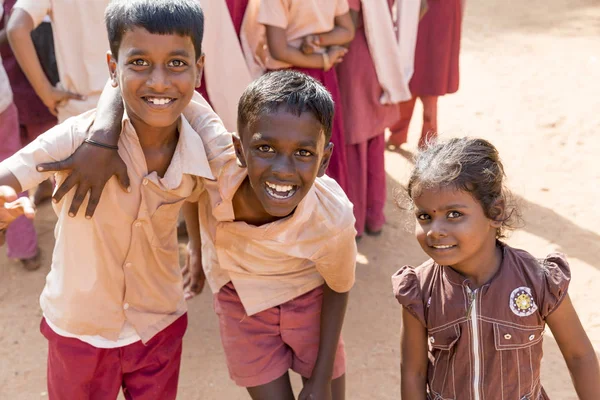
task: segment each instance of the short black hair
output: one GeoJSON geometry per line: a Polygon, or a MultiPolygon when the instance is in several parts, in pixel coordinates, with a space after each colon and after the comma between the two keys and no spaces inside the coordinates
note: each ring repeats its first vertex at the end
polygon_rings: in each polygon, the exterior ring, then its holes
{"type": "Polygon", "coordinates": [[[238,107],[238,130],[240,134],[245,129],[255,123],[261,116],[283,110],[300,116],[304,112],[310,112],[321,123],[327,144],[331,138],[334,113],[334,103],[331,95],[323,85],[308,75],[293,70],[280,70],[267,73],[251,83],[241,96],[238,107]]]}
{"type": "Polygon", "coordinates": [[[125,32],[135,27],[141,27],[153,34],[177,34],[181,36],[189,36],[194,44],[196,61],[202,54],[202,42],[204,30],[204,13],[196,0],[112,0],[105,11],[105,21],[109,40],[110,48],[114,58],[117,59],[121,42],[125,32]]]}

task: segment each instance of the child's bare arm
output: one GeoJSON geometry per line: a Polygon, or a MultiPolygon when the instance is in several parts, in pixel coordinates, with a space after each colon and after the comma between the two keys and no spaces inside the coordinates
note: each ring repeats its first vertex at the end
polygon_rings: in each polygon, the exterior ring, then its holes
{"type": "Polygon", "coordinates": [[[351,14],[350,12],[335,18],[335,26],[333,30],[318,35],[318,42],[321,47],[328,47],[336,45],[345,45],[349,43],[354,39],[355,31],[355,25],[351,14]]]}
{"type": "Polygon", "coordinates": [[[335,292],[325,283],[324,288],[321,316],[320,341],[317,359],[312,375],[306,383],[299,396],[299,400],[331,398],[324,395],[324,393],[331,393],[331,383],[335,359],[347,305],[349,292],[341,293],[335,292]]]}
{"type": "Polygon", "coordinates": [[[305,54],[299,49],[288,45],[284,29],[282,28],[266,25],[267,42],[271,56],[276,60],[287,63],[300,68],[309,68],[329,70],[345,55],[346,49],[335,48],[329,49],[325,58],[322,54],[305,54]]]}
{"type": "Polygon", "coordinates": [[[188,252],[185,266],[182,271],[184,278],[184,292],[186,299],[190,298],[201,293],[205,284],[205,276],[202,264],[201,239],[199,221],[198,203],[193,203],[187,202],[183,205],[182,210],[186,225],[189,240],[187,248],[188,252]]]}
{"type": "MultiPolygon", "coordinates": [[[[41,164],[37,167],[44,171],[70,171],[70,175],[56,191],[53,197],[56,202],[60,201],[73,187],[77,188],[69,210],[69,214],[76,215],[88,192],[91,191],[90,197],[85,215],[92,218],[106,183],[114,174],[125,191],[129,191],[130,184],[125,163],[121,159],[117,151],[92,145],[84,142],[71,156],[61,161],[41,164]]],[[[113,146],[117,145],[121,131],[121,122],[124,112],[124,108],[120,90],[112,86],[109,81],[103,91],[99,101],[95,120],[90,130],[89,138],[95,142],[113,146]]]]}
{"type": "Polygon", "coordinates": [[[402,312],[401,347],[401,360],[400,364],[401,374],[401,396],[403,399],[426,400],[427,365],[428,367],[427,351],[428,347],[426,330],[417,318],[403,307],[402,312]]]}
{"type": "Polygon", "coordinates": [[[590,341],[581,323],[573,306],[569,296],[567,295],[558,308],[547,317],[546,321],[551,330],[565,360],[569,369],[579,399],[585,400],[600,399],[600,368],[598,358],[590,341]]]}
{"type": "Polygon", "coordinates": [[[85,96],[52,86],[45,74],[39,60],[31,37],[31,33],[34,28],[34,22],[31,16],[24,9],[16,8],[10,17],[7,29],[8,38],[15,57],[30,83],[39,97],[48,108],[52,114],[57,115],[57,107],[63,102],[71,99],[78,100],[84,100],[85,96]]]}

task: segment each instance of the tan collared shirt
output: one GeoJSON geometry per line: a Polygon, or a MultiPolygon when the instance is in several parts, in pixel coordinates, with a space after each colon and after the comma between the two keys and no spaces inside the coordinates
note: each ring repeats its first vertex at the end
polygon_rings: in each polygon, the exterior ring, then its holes
{"type": "Polygon", "coordinates": [[[87,101],[71,100],[58,108],[58,118],[60,122],[95,108],[106,82],[109,77],[106,59],[106,54],[109,49],[108,37],[104,20],[104,12],[110,1],[106,0],[18,0],[14,8],[21,8],[33,18],[35,28],[41,23],[46,15],[50,16],[52,23],[56,58],[61,86],[72,92],[87,96],[87,101]]]}
{"type": "Polygon", "coordinates": [[[345,292],[351,289],[355,280],[356,248],[353,210],[352,205],[337,183],[329,177],[317,178],[314,185],[292,215],[284,219],[260,226],[254,226],[235,219],[232,201],[235,193],[247,175],[247,170],[238,166],[234,158],[222,169],[216,181],[206,182],[206,191],[201,195],[199,204],[203,265],[211,290],[215,293],[228,282],[232,281],[248,315],[282,304],[325,283],[337,292],[345,292]]]}
{"type": "Polygon", "coordinates": [[[427,390],[430,399],[548,399],[540,383],[543,336],[547,317],[556,310],[567,294],[570,278],[570,270],[564,255],[557,253],[551,254],[542,260],[537,260],[527,252],[499,243],[504,254],[500,269],[489,282],[475,290],[470,289],[470,281],[449,266],[441,266],[430,260],[415,268],[404,266],[392,278],[394,294],[400,303],[423,324],[427,331],[429,345],[427,390]]]}
{"type": "MultiPolygon", "coordinates": [[[[312,34],[318,34],[331,31],[335,26],[335,17],[343,15],[349,12],[349,6],[347,0],[261,0],[258,16],[259,23],[285,29],[288,45],[300,49],[303,37],[312,34]]],[[[286,63],[275,60],[270,57],[266,62],[267,69],[278,69],[291,67],[291,65],[286,63]]]]}
{"type": "MultiPolygon", "coordinates": [[[[61,202],[53,206],[58,217],[55,233],[56,241],[51,268],[40,301],[45,316],[57,327],[74,335],[98,335],[116,341],[126,320],[131,324],[145,343],[186,311],[178,255],[176,228],[179,211],[184,201],[197,199],[203,190],[204,180],[200,177],[213,178],[204,147],[209,148],[210,157],[218,157],[230,150],[230,139],[206,103],[199,97],[187,114],[200,134],[200,137],[185,119],[181,118],[179,140],[171,162],[163,178],[147,170],[145,158],[136,133],[126,114],[123,120],[123,131],[119,143],[119,153],[127,165],[132,189],[131,193],[124,192],[114,177],[107,183],[93,219],[86,220],[82,211],[74,218],[67,217],[68,207],[73,197],[73,191],[69,192],[61,202]]],[[[96,111],[92,111],[57,126],[3,163],[17,178],[25,190],[47,178],[50,174],[37,172],[35,166],[40,163],[64,159],[74,152],[84,139],[96,111]]],[[[58,184],[65,179],[65,174],[57,174],[58,184]]]]}

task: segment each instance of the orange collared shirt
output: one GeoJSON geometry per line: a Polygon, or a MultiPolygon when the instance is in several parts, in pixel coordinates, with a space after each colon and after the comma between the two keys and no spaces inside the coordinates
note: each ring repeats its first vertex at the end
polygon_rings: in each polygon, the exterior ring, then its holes
{"type": "Polygon", "coordinates": [[[332,179],[326,176],[316,179],[314,185],[292,215],[284,219],[259,226],[254,226],[235,219],[232,201],[235,193],[247,175],[247,169],[238,167],[234,155],[228,164],[221,169],[216,181],[206,182],[206,191],[200,196],[199,209],[203,264],[211,290],[216,294],[224,284],[232,281],[248,315],[282,304],[325,283],[337,292],[348,292],[354,284],[357,249],[355,241],[355,222],[352,205],[338,184],[332,179]]]}
{"type": "MultiPolygon", "coordinates": [[[[55,233],[56,242],[51,267],[40,300],[44,314],[56,327],[76,335],[97,335],[116,341],[125,322],[132,324],[144,343],[186,312],[178,254],[176,227],[179,211],[184,201],[197,199],[204,189],[204,178],[213,179],[204,146],[209,147],[209,156],[217,158],[231,147],[229,138],[218,119],[202,99],[195,96],[196,104],[187,113],[200,136],[192,128],[185,118],[180,119],[178,144],[167,171],[162,179],[156,172],[148,172],[143,151],[135,131],[126,114],[123,119],[123,131],[119,143],[119,154],[127,165],[132,190],[130,194],[122,190],[114,177],[107,182],[94,217],[90,220],[85,219],[83,210],[73,219],[67,215],[75,191],[69,192],[60,203],[53,205],[58,218],[55,233]]],[[[94,118],[95,110],[73,118],[47,132],[2,164],[16,176],[24,189],[30,188],[49,177],[49,173],[38,173],[34,167],[40,163],[65,159],[74,152],[86,137],[86,131],[94,118]]],[[[56,174],[58,185],[66,178],[65,174],[56,174]]]]}

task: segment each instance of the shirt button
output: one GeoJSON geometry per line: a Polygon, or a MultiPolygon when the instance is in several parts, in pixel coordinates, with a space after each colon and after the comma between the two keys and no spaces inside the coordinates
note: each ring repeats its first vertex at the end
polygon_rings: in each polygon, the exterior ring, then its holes
{"type": "Polygon", "coordinates": [[[126,310],[129,308],[129,304],[127,303],[126,302],[123,306],[123,309],[126,310]]]}
{"type": "Polygon", "coordinates": [[[140,221],[136,221],[138,222],[135,222],[134,226],[138,228],[142,226],[142,223],[140,221]]]}
{"type": "Polygon", "coordinates": [[[142,183],[144,186],[148,184],[148,179],[143,179],[142,183]]]}
{"type": "Polygon", "coordinates": [[[432,344],[435,343],[435,338],[432,336],[431,335],[430,339],[429,339],[432,344]]]}
{"type": "Polygon", "coordinates": [[[506,340],[509,340],[513,337],[509,334],[505,334],[504,337],[506,340]]]}
{"type": "Polygon", "coordinates": [[[129,262],[125,264],[126,269],[127,268],[131,268],[133,265],[133,264],[129,262]]]}
{"type": "Polygon", "coordinates": [[[529,336],[529,341],[532,341],[535,337],[535,335],[533,334],[529,336]]]}

